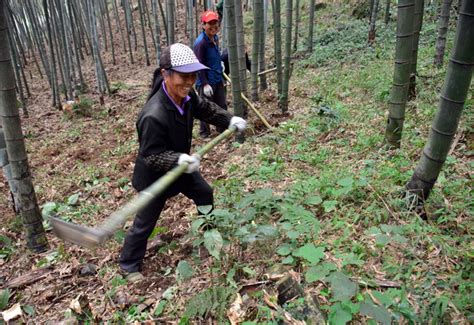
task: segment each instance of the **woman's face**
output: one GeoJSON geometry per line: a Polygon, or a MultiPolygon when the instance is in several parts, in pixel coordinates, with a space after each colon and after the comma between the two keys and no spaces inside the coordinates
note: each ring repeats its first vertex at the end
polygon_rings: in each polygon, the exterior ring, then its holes
{"type": "Polygon", "coordinates": [[[218,33],[219,29],[219,24],[218,20],[213,20],[203,24],[203,26],[204,30],[208,37],[212,38],[213,37],[218,33]]]}
{"type": "Polygon", "coordinates": [[[180,103],[188,94],[191,89],[197,78],[197,73],[192,73],[186,74],[174,71],[166,71],[162,70],[163,77],[166,84],[166,88],[169,94],[175,101],[180,103]]]}

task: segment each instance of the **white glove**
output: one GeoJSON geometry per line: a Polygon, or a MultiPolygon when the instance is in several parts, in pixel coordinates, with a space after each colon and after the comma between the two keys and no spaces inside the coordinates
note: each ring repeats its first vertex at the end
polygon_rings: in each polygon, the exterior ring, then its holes
{"type": "Polygon", "coordinates": [[[206,84],[203,88],[203,92],[206,97],[212,97],[213,95],[213,91],[212,87],[208,84],[206,84]]]}
{"type": "Polygon", "coordinates": [[[236,127],[238,132],[242,132],[246,129],[247,123],[243,118],[237,116],[233,116],[235,117],[232,117],[229,126],[229,128],[233,126],[235,126],[236,127]]]}
{"type": "Polygon", "coordinates": [[[200,162],[201,157],[197,154],[190,155],[186,154],[181,154],[179,157],[178,161],[178,165],[183,165],[181,164],[187,163],[188,165],[187,170],[186,168],[185,173],[191,173],[195,172],[199,170],[200,162]]]}

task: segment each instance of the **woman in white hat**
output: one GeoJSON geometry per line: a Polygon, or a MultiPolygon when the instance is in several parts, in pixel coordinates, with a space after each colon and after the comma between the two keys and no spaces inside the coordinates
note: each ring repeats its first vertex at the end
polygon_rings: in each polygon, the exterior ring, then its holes
{"type": "Polygon", "coordinates": [[[136,124],[139,141],[139,149],[133,175],[132,184],[137,191],[141,191],[149,186],[175,166],[185,162],[189,164],[185,174],[179,178],[163,193],[157,197],[146,207],[137,214],[131,228],[128,232],[120,255],[119,262],[122,271],[128,273],[127,278],[132,281],[139,280],[144,277],[140,273],[146,250],[147,240],[154,228],[167,199],[181,193],[194,201],[197,206],[213,205],[213,193],[212,189],[199,172],[200,159],[199,155],[190,155],[192,136],[193,120],[196,118],[219,127],[228,127],[235,125],[238,131],[242,132],[246,127],[246,121],[239,117],[235,117],[212,102],[198,96],[194,91],[192,87],[197,77],[197,72],[208,68],[199,62],[194,53],[188,46],[177,43],[164,49],[160,58],[160,66],[155,72],[153,80],[152,90],[143,109],[140,113],[136,124]]]}

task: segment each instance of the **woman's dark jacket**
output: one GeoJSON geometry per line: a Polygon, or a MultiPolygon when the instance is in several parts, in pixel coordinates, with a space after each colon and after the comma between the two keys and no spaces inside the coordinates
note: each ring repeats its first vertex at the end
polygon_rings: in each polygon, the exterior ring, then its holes
{"type": "Polygon", "coordinates": [[[193,121],[196,118],[219,127],[227,128],[233,115],[222,109],[214,103],[198,96],[192,89],[188,95],[192,98],[184,104],[184,115],[181,115],[164,91],[161,86],[158,91],[148,100],[140,113],[136,124],[139,143],[139,149],[134,170],[132,184],[137,191],[141,191],[149,186],[168,171],[176,166],[180,155],[184,153],[189,154],[191,148],[193,121]]]}

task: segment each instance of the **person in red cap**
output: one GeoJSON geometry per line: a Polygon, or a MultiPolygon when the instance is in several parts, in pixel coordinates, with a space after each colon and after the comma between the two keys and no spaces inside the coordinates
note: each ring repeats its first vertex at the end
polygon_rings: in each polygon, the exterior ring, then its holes
{"type": "MultiPolygon", "coordinates": [[[[197,89],[200,95],[206,97],[227,111],[227,103],[223,75],[222,76],[223,68],[221,62],[221,52],[219,46],[218,32],[220,27],[219,22],[219,17],[217,13],[212,11],[205,11],[201,17],[202,28],[203,30],[194,43],[194,51],[199,61],[210,68],[209,70],[203,70],[198,73],[198,79],[196,83],[197,89]]],[[[210,129],[207,123],[201,121],[200,128],[200,137],[205,138],[210,136],[210,129]]],[[[226,130],[218,127],[216,131],[221,132],[226,130]]]]}

